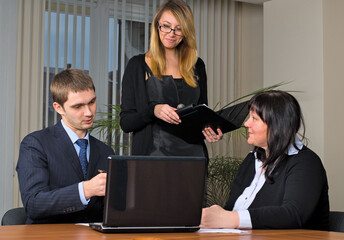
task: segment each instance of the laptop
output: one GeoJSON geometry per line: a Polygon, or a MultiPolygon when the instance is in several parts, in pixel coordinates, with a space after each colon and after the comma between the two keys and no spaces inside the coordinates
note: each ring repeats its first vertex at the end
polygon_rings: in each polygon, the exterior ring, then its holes
{"type": "Polygon", "coordinates": [[[91,223],[90,227],[95,230],[106,233],[158,232],[193,232],[199,230],[199,226],[201,219],[202,208],[204,193],[206,166],[206,157],[164,156],[121,156],[111,155],[108,159],[107,181],[104,208],[104,215],[102,223],[91,223]]]}

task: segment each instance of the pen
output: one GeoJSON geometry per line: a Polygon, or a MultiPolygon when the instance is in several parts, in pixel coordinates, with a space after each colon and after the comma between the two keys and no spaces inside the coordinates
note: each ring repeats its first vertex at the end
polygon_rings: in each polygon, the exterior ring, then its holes
{"type": "Polygon", "coordinates": [[[98,172],[101,173],[106,173],[106,171],[104,170],[98,169],[98,172]]]}

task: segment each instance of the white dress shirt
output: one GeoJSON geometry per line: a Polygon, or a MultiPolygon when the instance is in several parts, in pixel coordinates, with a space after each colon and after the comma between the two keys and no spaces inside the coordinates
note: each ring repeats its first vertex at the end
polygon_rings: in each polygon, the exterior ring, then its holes
{"type": "MultiPolygon", "coordinates": [[[[76,151],[77,155],[79,155],[80,148],[78,144],[76,142],[79,138],[77,134],[73,131],[61,120],[62,125],[73,144],[76,151]]],[[[83,189],[83,181],[78,183],[78,188],[80,199],[84,206],[88,206],[87,205],[89,202],[89,198],[88,201],[85,197],[83,189]]],[[[90,151],[89,132],[87,132],[86,136],[83,138],[88,140],[87,149],[86,148],[87,158],[88,163],[89,161],[90,151]]]]}

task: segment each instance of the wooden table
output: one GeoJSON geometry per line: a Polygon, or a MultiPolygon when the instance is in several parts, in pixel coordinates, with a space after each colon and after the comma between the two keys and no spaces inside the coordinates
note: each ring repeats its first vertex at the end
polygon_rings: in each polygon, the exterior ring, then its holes
{"type": "Polygon", "coordinates": [[[105,234],[97,232],[86,226],[70,224],[48,224],[46,225],[27,225],[5,226],[0,226],[0,239],[13,240],[21,240],[25,239],[38,240],[103,240],[111,239],[136,240],[167,240],[171,239],[204,240],[228,240],[235,239],[246,240],[250,239],[259,240],[314,240],[318,239],[324,240],[328,239],[339,240],[344,240],[344,233],[306,230],[253,230],[238,234],[234,233],[147,233],[137,234],[105,234]]]}

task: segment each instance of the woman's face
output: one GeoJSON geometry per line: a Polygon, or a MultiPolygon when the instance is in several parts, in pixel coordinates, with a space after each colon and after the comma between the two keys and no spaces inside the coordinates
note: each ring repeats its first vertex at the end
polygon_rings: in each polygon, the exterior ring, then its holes
{"type": "Polygon", "coordinates": [[[160,20],[159,21],[159,25],[163,27],[159,30],[159,36],[160,40],[165,48],[169,49],[173,49],[177,47],[180,42],[182,41],[183,37],[175,34],[175,31],[172,30],[168,33],[161,31],[161,29],[168,29],[169,31],[169,28],[176,30],[179,35],[181,28],[180,24],[176,19],[173,14],[169,11],[165,11],[161,16],[160,20]]]}
{"type": "Polygon", "coordinates": [[[248,129],[249,138],[248,139],[248,143],[255,146],[260,147],[266,150],[267,152],[267,125],[254,111],[250,111],[249,118],[244,124],[248,129]]]}

